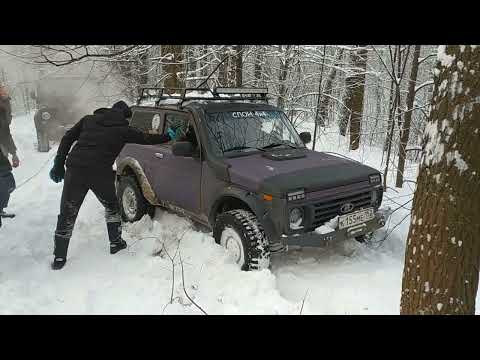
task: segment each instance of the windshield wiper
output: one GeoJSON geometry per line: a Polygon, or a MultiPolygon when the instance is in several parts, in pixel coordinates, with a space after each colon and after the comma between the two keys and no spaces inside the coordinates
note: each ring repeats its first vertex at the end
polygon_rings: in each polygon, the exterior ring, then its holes
{"type": "Polygon", "coordinates": [[[233,151],[248,149],[253,149],[257,150],[264,151],[263,148],[259,148],[247,146],[237,146],[230,148],[223,151],[223,153],[224,153],[228,152],[233,151]]]}
{"type": "Polygon", "coordinates": [[[261,148],[262,149],[267,149],[276,147],[284,145],[287,146],[291,147],[289,148],[297,149],[297,147],[287,143],[273,143],[268,145],[267,145],[261,148]]]}

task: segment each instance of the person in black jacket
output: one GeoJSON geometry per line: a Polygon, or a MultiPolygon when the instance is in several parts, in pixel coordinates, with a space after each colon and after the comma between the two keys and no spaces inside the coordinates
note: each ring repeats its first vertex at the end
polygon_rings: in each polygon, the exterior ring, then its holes
{"type": "Polygon", "coordinates": [[[115,174],[112,169],[112,165],[126,143],[149,144],[158,144],[170,141],[173,138],[169,135],[145,134],[129,126],[127,119],[132,116],[131,110],[125,102],[119,101],[113,105],[111,109],[105,108],[98,109],[91,115],[85,116],[63,136],[54,161],[54,165],[50,173],[52,180],[58,183],[64,179],[64,183],[59,214],[54,240],[54,260],[52,264],[52,269],[57,270],[62,268],[66,262],[68,246],[79,210],[88,191],[92,191],[105,208],[105,216],[110,244],[110,253],[114,254],[121,250],[126,248],[127,244],[121,237],[121,220],[118,202],[115,191],[115,174]],[[69,154],[70,148],[75,141],[77,142],[69,154]],[[64,166],[65,162],[67,168],[66,173],[64,166]]]}
{"type": "Polygon", "coordinates": [[[17,154],[17,150],[10,131],[10,124],[12,119],[11,110],[10,99],[5,87],[0,86],[0,228],[2,225],[2,217],[14,217],[8,214],[4,211],[9,202],[11,192],[15,189],[16,186],[14,177],[12,173],[12,166],[15,168],[19,166],[19,160],[17,154]],[[9,155],[13,156],[10,164],[9,155]]]}

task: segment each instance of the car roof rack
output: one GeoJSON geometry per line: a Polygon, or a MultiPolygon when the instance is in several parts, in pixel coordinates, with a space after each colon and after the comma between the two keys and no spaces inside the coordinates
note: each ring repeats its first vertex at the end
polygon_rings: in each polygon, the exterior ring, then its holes
{"type": "Polygon", "coordinates": [[[239,100],[262,101],[268,103],[268,88],[238,87],[217,87],[213,89],[207,88],[175,88],[153,87],[145,87],[141,89],[140,97],[137,100],[137,106],[145,99],[150,99],[155,101],[155,106],[159,106],[161,100],[176,99],[180,101],[174,104],[181,106],[186,101],[197,100],[212,101],[239,100]],[[198,93],[206,94],[208,96],[202,96],[198,93]],[[187,94],[192,91],[195,94],[187,94]]]}

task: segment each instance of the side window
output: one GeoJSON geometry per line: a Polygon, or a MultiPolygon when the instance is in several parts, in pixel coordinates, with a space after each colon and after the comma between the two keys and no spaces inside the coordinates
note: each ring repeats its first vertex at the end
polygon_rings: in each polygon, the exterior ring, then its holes
{"type": "Polygon", "coordinates": [[[165,122],[164,133],[166,133],[169,127],[170,128],[175,129],[180,128],[183,135],[184,134],[185,134],[187,130],[189,121],[189,117],[185,114],[179,113],[167,113],[165,117],[165,122]]]}
{"type": "Polygon", "coordinates": [[[138,129],[146,133],[151,133],[155,134],[161,132],[162,128],[162,118],[160,112],[150,111],[134,110],[133,113],[132,118],[130,122],[130,126],[138,129]]]}
{"type": "Polygon", "coordinates": [[[181,132],[180,138],[177,140],[184,141],[188,141],[194,144],[194,146],[198,146],[198,143],[196,135],[194,126],[189,116],[185,114],[179,113],[167,113],[165,117],[165,121],[164,134],[168,129],[170,127],[174,129],[180,128],[181,132]]]}

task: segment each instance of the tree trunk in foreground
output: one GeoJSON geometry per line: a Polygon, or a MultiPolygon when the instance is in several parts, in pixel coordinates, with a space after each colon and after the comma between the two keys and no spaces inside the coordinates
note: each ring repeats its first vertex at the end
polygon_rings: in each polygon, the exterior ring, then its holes
{"type": "Polygon", "coordinates": [[[437,65],[431,111],[424,135],[424,147],[413,205],[412,218],[408,235],[402,286],[400,314],[475,314],[475,300],[478,286],[480,258],[480,46],[456,46],[439,47],[439,61],[437,65]]]}

